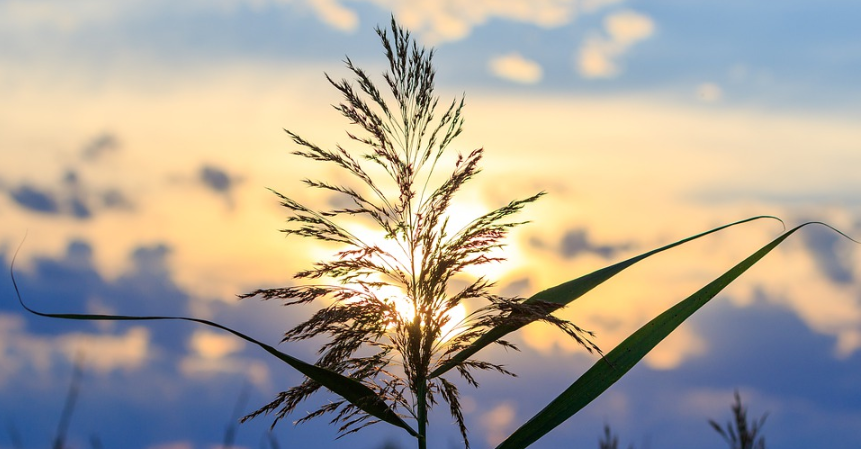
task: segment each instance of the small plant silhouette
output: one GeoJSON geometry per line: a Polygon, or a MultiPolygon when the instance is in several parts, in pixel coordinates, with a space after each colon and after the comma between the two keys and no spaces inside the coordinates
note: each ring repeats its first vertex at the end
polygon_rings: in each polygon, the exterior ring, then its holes
{"type": "MultiPolygon", "coordinates": [[[[619,440],[618,436],[613,433],[609,425],[605,424],[603,429],[604,433],[602,437],[599,441],[599,449],[619,449],[619,440]]],[[[632,444],[628,449],[634,449],[632,444]]]]}
{"type": "Polygon", "coordinates": [[[358,87],[345,80],[326,79],[343,95],[344,101],[334,108],[365,132],[361,135],[347,134],[352,143],[366,148],[358,155],[340,146],[328,151],[287,130],[299,148],[296,155],[335,166],[348,175],[349,183],[339,184],[307,179],[305,185],[338,196],[349,205],[319,212],[275,191],[289,214],[286,233],[337,245],[333,257],[296,274],[299,285],[257,290],[240,296],[282,300],[289,305],[323,303],[310,319],[287,331],[282,341],[304,340],[319,336],[328,337],[315,364],[299,360],[245,334],[212,321],[188,317],[44,313],[26,306],[14,278],[14,259],[10,271],[19,302],[27,312],[46,317],[81,320],[185,320],[221,329],[256,345],[306,376],[302,383],[279,394],[274,400],[243,419],[274,413],[276,423],[295,410],[298,404],[324,388],[341,397],[300,418],[300,422],[331,414],[341,436],[381,421],[402,428],[415,438],[419,449],[427,448],[428,410],[445,401],[468,448],[469,441],[456,383],[444,375],[453,369],[470,385],[477,386],[474,370],[490,370],[511,375],[502,365],[474,359],[477,352],[491,344],[514,347],[502,337],[534,321],[544,321],[560,329],[588,350],[602,355],[596,363],[550,403],[498,445],[497,449],[524,449],[574,415],[613,385],[669,334],[738,277],[802,227],[817,223],[853,240],[825,223],[807,222],[787,230],[711,282],[648,322],[605,355],[591,341],[592,333],[552,314],[627,268],[654,255],[733,226],[771,217],[759,216],[737,221],[671,243],[539,292],[526,299],[502,297],[492,293],[492,282],[480,276],[458,291],[451,281],[467,268],[502,260],[491,251],[502,248],[509,230],[523,223],[509,219],[544,193],[515,200],[460,227],[450,224],[450,206],[456,192],[480,171],[482,148],[453,157],[451,171],[441,175],[451,141],[461,133],[463,100],[454,100],[436,120],[438,98],[434,96],[433,51],[425,51],[391,18],[391,33],[377,28],[390,67],[384,78],[393,100],[387,101],[365,72],[345,59],[358,87]],[[351,220],[362,220],[377,227],[377,240],[363,235],[346,224],[351,220]],[[461,320],[453,313],[466,302],[483,304],[461,320]]]}
{"type": "Polygon", "coordinates": [[[767,413],[763,415],[757,420],[752,420],[748,423],[747,414],[747,409],[743,406],[739,392],[735,390],[734,397],[734,402],[731,407],[733,415],[733,420],[727,423],[723,428],[715,420],[708,420],[711,427],[715,429],[728,444],[731,449],[765,449],[765,439],[761,434],[761,430],[767,418],[767,413]]]}

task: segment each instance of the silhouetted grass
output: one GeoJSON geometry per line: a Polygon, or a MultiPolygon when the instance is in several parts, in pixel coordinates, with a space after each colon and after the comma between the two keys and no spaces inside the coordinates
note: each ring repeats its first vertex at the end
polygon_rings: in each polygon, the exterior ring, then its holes
{"type": "Polygon", "coordinates": [[[730,449],[765,449],[765,439],[761,434],[761,430],[766,420],[768,413],[764,414],[757,420],[752,420],[748,421],[747,414],[747,409],[742,404],[740,395],[737,390],[734,394],[734,402],[731,407],[733,415],[733,419],[727,422],[726,426],[722,428],[715,420],[709,420],[710,425],[715,429],[728,444],[730,449]]]}
{"type": "MultiPolygon", "coordinates": [[[[761,432],[768,413],[762,415],[759,420],[748,420],[746,407],[742,404],[740,393],[736,390],[734,394],[734,401],[731,406],[732,420],[728,421],[725,427],[721,427],[716,421],[709,419],[708,423],[729,445],[729,449],[766,449],[764,437],[761,432]]],[[[608,423],[604,425],[604,433],[599,441],[599,449],[618,449],[619,439],[612,431],[608,423]]],[[[634,445],[630,445],[628,449],[634,449],[634,445]]]]}

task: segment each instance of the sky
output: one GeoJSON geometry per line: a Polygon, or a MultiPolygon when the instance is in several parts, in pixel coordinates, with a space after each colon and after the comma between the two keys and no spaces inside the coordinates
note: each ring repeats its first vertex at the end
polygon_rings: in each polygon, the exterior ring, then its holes
{"type": "MultiPolygon", "coordinates": [[[[338,173],[294,156],[284,127],[328,148],[346,141],[350,126],[330,107],[341,100],[323,76],[348,77],[344,56],[378,76],[386,65],[374,28],[395,16],[423,45],[436,48],[437,91],[443,103],[465,94],[465,131],[452,145],[459,152],[485,147],[483,169],[451,206],[455,217],[470,217],[543,190],[548,194],[522,213],[531,222],[511,233],[503,262],[486,268],[501,294],[526,296],[594,270],[718,225],[757,215],[777,215],[790,226],[812,220],[825,222],[858,239],[861,235],[861,86],[860,4],[844,0],[765,2],[728,1],[520,0],[429,1],[373,0],[0,0],[0,260],[7,269],[20,243],[14,274],[26,302],[44,312],[185,315],[214,320],[271,343],[315,310],[235,297],[261,287],[290,285],[293,275],[334,249],[279,234],[287,214],[268,187],[320,208],[332,200],[303,188],[302,177],[332,179],[338,173]]],[[[707,421],[727,422],[736,390],[754,417],[769,414],[763,429],[769,448],[858,448],[861,436],[861,248],[823,227],[810,226],[796,234],[692,317],[606,393],[536,443],[534,448],[595,447],[607,423],[627,448],[726,447],[707,421]]],[[[26,314],[17,302],[9,275],[0,277],[0,449],[47,447],[56,434],[76,363],[82,367],[78,395],[66,435],[70,448],[217,449],[235,431],[235,448],[296,447],[371,449],[413,447],[406,432],[380,424],[341,438],[325,419],[294,426],[298,413],[269,431],[271,416],[234,426],[237,419],[302,381],[299,373],[227,334],[189,323],[100,323],[54,320],[26,314]]],[[[634,266],[558,313],[597,334],[595,342],[607,352],[635,330],[777,236],[783,228],[774,220],[759,220],[683,246],[634,266]]],[[[518,373],[517,379],[489,373],[479,376],[480,388],[460,387],[473,447],[494,447],[598,361],[551,327],[535,323],[510,336],[522,352],[489,348],[479,354],[518,373]]],[[[460,448],[458,431],[442,408],[431,413],[429,448],[460,448]]],[[[280,351],[313,362],[318,342],[279,344],[280,351]]]]}

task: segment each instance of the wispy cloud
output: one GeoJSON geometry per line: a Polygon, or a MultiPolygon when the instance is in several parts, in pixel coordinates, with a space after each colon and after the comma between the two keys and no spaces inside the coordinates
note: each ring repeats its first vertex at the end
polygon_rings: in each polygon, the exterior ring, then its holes
{"type": "Polygon", "coordinates": [[[48,377],[59,361],[69,363],[82,356],[87,367],[104,376],[118,370],[133,371],[141,369],[151,356],[150,335],[147,329],[139,326],[133,327],[122,334],[111,334],[72,332],[54,336],[31,333],[26,327],[26,321],[17,315],[0,313],[0,363],[0,385],[14,376],[31,376],[35,374],[48,377]]]}
{"type": "Polygon", "coordinates": [[[16,205],[28,211],[46,215],[67,216],[80,220],[88,220],[98,213],[110,210],[130,210],[133,202],[117,187],[93,187],[86,178],[90,171],[107,153],[117,151],[120,145],[116,136],[109,133],[102,133],[91,139],[73,157],[75,162],[65,162],[71,158],[67,155],[61,158],[67,165],[57,181],[52,183],[41,175],[39,182],[19,181],[18,185],[9,187],[0,184],[0,192],[5,191],[16,205]]]}
{"type": "Polygon", "coordinates": [[[84,161],[94,161],[104,156],[105,154],[116,151],[121,147],[118,138],[114,134],[105,132],[96,136],[84,145],[81,151],[81,156],[84,161]]]}
{"type": "Polygon", "coordinates": [[[358,14],[343,5],[337,0],[306,0],[312,9],[316,12],[318,16],[323,22],[336,29],[345,32],[353,32],[358,28],[359,22],[358,14]]]}
{"type": "Polygon", "coordinates": [[[106,374],[116,370],[136,370],[141,368],[147,361],[150,355],[150,333],[148,329],[141,326],[136,326],[129,329],[125,334],[115,335],[105,335],[82,333],[70,333],[57,338],[55,346],[61,348],[70,360],[74,358],[76,354],[84,354],[84,362],[88,367],[102,374],[106,374]]]}
{"type": "Polygon", "coordinates": [[[548,28],[562,26],[574,20],[579,2],[575,0],[537,0],[528,2],[513,0],[502,1],[486,0],[477,0],[469,2],[454,0],[429,1],[423,2],[388,0],[367,0],[386,9],[391,10],[402,24],[421,34],[424,40],[431,43],[460,40],[468,36],[474,27],[484,24],[493,19],[501,19],[530,24],[548,28]]]}
{"type": "Polygon", "coordinates": [[[708,103],[713,103],[719,101],[723,96],[723,91],[720,86],[715,83],[711,82],[705,82],[697,86],[696,93],[697,98],[702,101],[708,103]]]}
{"type": "Polygon", "coordinates": [[[530,240],[530,244],[538,248],[545,248],[550,247],[558,252],[563,258],[570,259],[585,254],[594,254],[602,257],[608,259],[614,256],[619,252],[629,249],[631,245],[627,243],[615,244],[600,244],[593,242],[589,234],[589,230],[582,228],[567,230],[560,240],[558,246],[549,244],[537,237],[530,240]]]}
{"type": "Polygon", "coordinates": [[[604,33],[588,38],[580,49],[577,61],[577,67],[580,74],[586,78],[611,78],[622,72],[618,61],[633,45],[652,36],[655,31],[655,25],[651,18],[643,14],[628,10],[624,10],[607,16],[604,20],[604,33]]]}
{"type": "Polygon", "coordinates": [[[481,414],[479,421],[486,433],[485,439],[489,448],[495,446],[502,442],[510,432],[515,423],[516,413],[516,409],[513,403],[507,402],[503,402],[498,404],[489,410],[481,414]]]}
{"type": "Polygon", "coordinates": [[[218,194],[228,194],[235,185],[237,178],[229,175],[225,170],[212,165],[206,164],[200,168],[198,176],[203,185],[218,194]]]}
{"type": "Polygon", "coordinates": [[[533,84],[538,82],[542,79],[543,73],[542,67],[536,62],[526,58],[516,52],[493,58],[489,62],[489,70],[494,76],[511,81],[524,84],[533,84]]]}
{"type": "Polygon", "coordinates": [[[10,196],[19,206],[32,211],[51,214],[59,212],[59,207],[58,202],[53,195],[41,189],[25,184],[8,191],[10,196]]]}

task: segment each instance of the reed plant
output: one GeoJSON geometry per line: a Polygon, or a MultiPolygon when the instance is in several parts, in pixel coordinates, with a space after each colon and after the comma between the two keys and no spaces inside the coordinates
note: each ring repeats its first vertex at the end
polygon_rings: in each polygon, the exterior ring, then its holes
{"type": "Polygon", "coordinates": [[[737,390],[734,394],[734,401],[731,407],[733,418],[723,427],[714,420],[709,420],[710,425],[727,443],[730,449],[765,449],[765,439],[761,431],[768,415],[764,414],[757,420],[752,419],[748,422],[747,413],[747,409],[742,403],[740,395],[737,390]]]}
{"type": "Polygon", "coordinates": [[[299,418],[300,423],[328,415],[342,436],[376,423],[385,423],[401,428],[415,439],[418,449],[428,448],[428,411],[444,403],[459,428],[465,448],[470,446],[457,383],[478,387],[475,372],[487,370],[512,375],[502,364],[476,358],[477,352],[491,344],[517,349],[503,337],[536,320],[551,324],[598,357],[596,363],[560,395],[497,446],[501,449],[525,448],[568,419],[609,388],[687,318],[806,223],[786,231],[710,283],[647,323],[606,355],[592,342],[592,333],[553,313],[625,269],[651,256],[736,225],[770,217],[760,216],[738,221],[688,237],[539,292],[526,299],[496,295],[492,280],[480,276],[457,288],[455,280],[464,280],[464,270],[501,260],[500,251],[509,232],[523,223],[513,217],[544,194],[540,191],[511,201],[462,225],[454,225],[450,205],[461,188],[479,174],[484,149],[453,154],[452,143],[463,129],[463,97],[441,105],[434,89],[433,51],[422,48],[393,18],[388,29],[376,28],[388,65],[381,90],[369,75],[347,58],[345,63],[354,81],[326,78],[344,99],[334,108],[359,130],[347,133],[351,147],[322,148],[288,129],[287,133],[297,146],[294,155],[334,167],[342,173],[338,182],[304,179],[305,186],[336,196],[341,207],[319,211],[273,189],[288,214],[286,234],[320,241],[332,248],[332,256],[296,274],[294,285],[256,290],[239,296],[283,301],[287,306],[313,305],[319,308],[309,319],[286,331],[282,343],[324,337],[315,363],[302,361],[238,331],[207,320],[183,317],[40,313],[21,303],[30,313],[57,318],[93,320],[150,320],[181,319],[219,328],[255,344],[305,375],[304,381],[284,391],[243,420],[271,413],[276,423],[296,410],[299,404],[324,389],[340,397],[299,418]],[[350,226],[357,221],[377,229],[377,238],[366,237],[350,226]],[[453,313],[469,302],[473,311],[461,319],[453,313]]]}

